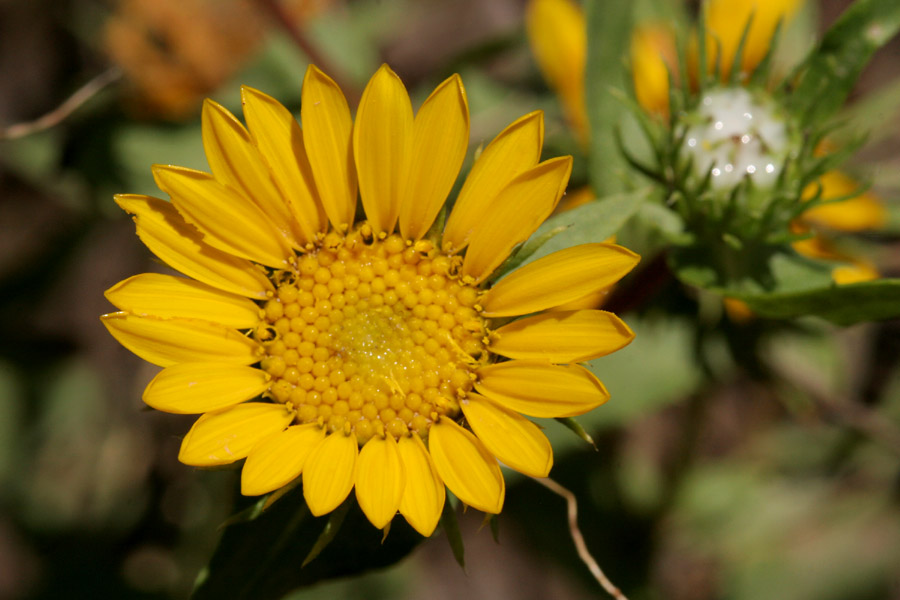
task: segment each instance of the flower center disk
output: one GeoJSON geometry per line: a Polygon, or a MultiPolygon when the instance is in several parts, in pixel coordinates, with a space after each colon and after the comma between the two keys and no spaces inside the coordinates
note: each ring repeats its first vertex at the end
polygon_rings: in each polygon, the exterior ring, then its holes
{"type": "Polygon", "coordinates": [[[472,387],[475,369],[487,356],[483,343],[485,324],[473,307],[479,294],[476,288],[462,284],[453,274],[453,259],[440,253],[429,242],[421,241],[412,246],[396,235],[374,241],[359,233],[365,226],[345,236],[330,233],[317,249],[301,257],[296,271],[277,271],[272,276],[278,292],[265,306],[265,316],[254,334],[267,350],[261,366],[273,378],[268,393],[275,401],[293,405],[298,423],[320,423],[331,431],[353,431],[362,446],[372,435],[391,435],[396,438],[413,430],[426,437],[430,426],[442,416],[455,417],[460,413],[459,402],[472,387]]]}

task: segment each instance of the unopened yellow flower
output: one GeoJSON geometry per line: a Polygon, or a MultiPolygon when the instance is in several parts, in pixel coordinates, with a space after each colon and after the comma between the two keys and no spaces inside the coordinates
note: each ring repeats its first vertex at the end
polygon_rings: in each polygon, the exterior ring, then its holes
{"type": "Polygon", "coordinates": [[[670,27],[661,23],[649,22],[637,26],[632,34],[630,51],[633,82],[637,101],[647,112],[669,118],[669,73],[677,74],[677,53],[675,37],[670,27]]]}
{"type": "Polygon", "coordinates": [[[571,0],[532,0],[527,7],[526,24],[531,47],[544,78],[560,97],[569,123],[582,144],[587,144],[589,129],[585,103],[585,74],[587,51],[587,41],[585,19],[581,6],[571,0]]]}
{"type": "Polygon", "coordinates": [[[102,317],[111,334],[131,351],[164,369],[146,386],[144,402],[162,411],[202,415],[184,438],[179,459],[189,465],[214,466],[245,459],[241,482],[244,495],[261,495],[300,480],[311,513],[322,516],[339,506],[354,488],[360,506],[375,527],[385,528],[398,510],[423,536],[432,534],[443,508],[446,485],[463,503],[492,514],[501,511],[506,487],[497,460],[530,476],[547,476],[553,461],[549,441],[526,417],[578,416],[606,402],[609,393],[580,363],[628,345],[634,334],[613,314],[597,310],[559,311],[555,307],[615,282],[636,264],[638,256],[613,244],[588,244],[561,250],[515,270],[488,289],[488,278],[555,208],[570,174],[571,156],[540,161],[544,125],[540,111],[525,115],[501,132],[479,155],[441,232],[431,229],[457,176],[468,146],[469,114],[462,81],[455,74],[436,88],[415,115],[401,80],[385,65],[367,85],[354,123],[342,91],[322,71],[310,66],[302,88],[301,128],[284,106],[259,91],[243,88],[245,127],[222,107],[208,100],[203,110],[203,139],[212,174],[171,166],[154,166],[155,178],[172,202],[139,195],[117,195],[117,203],[134,216],[139,237],[161,260],[191,279],[159,274],[140,274],[112,287],[106,295],[120,311],[102,317]],[[367,220],[356,221],[358,189],[367,220]]]}

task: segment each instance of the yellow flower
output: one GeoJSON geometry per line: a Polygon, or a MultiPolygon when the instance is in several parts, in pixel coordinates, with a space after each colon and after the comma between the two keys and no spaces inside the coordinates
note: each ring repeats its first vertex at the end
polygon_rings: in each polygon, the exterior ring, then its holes
{"type": "Polygon", "coordinates": [[[887,221],[887,211],[880,199],[870,192],[856,194],[860,187],[859,183],[852,178],[838,171],[830,171],[823,175],[804,190],[804,200],[813,197],[821,186],[821,200],[838,200],[818,205],[804,212],[801,218],[805,223],[840,232],[857,232],[866,230],[883,228],[887,221]]]}
{"type": "MultiPolygon", "coordinates": [[[[779,20],[789,20],[796,12],[802,0],[710,0],[706,6],[706,73],[713,73],[718,59],[721,77],[725,78],[730,71],[747,22],[752,19],[742,54],[741,69],[741,81],[750,75],[767,54],[779,20]]],[[[668,117],[669,72],[677,75],[677,53],[674,33],[666,25],[649,22],[637,26],[632,34],[631,49],[632,75],[638,102],[647,112],[668,117]]],[[[699,57],[696,35],[687,48],[691,81],[696,86],[699,57]]]]}
{"type": "Polygon", "coordinates": [[[589,132],[585,101],[585,71],[587,51],[587,41],[584,15],[580,6],[570,0],[532,0],[527,7],[526,24],[531,47],[544,78],[560,97],[569,123],[583,145],[587,144],[589,132]]]}
{"type": "Polygon", "coordinates": [[[631,57],[631,67],[636,97],[639,104],[649,113],[662,115],[666,120],[669,115],[669,73],[677,74],[677,52],[674,34],[670,28],[664,24],[651,22],[638,25],[632,34],[630,51],[631,57]]]}
{"type": "Polygon", "coordinates": [[[433,227],[462,164],[468,146],[469,118],[465,90],[457,74],[440,84],[415,114],[401,80],[385,65],[369,80],[354,122],[340,88],[315,66],[308,69],[302,89],[301,128],[284,106],[257,90],[243,88],[245,127],[222,107],[208,100],[203,109],[203,140],[212,175],[174,166],[154,166],[156,181],[172,202],[146,196],[117,195],[118,205],[134,215],[139,238],[164,262],[191,279],[159,274],[140,274],[111,287],[106,296],[120,311],[101,317],[113,336],[136,355],[164,368],[148,385],[142,399],[153,408],[174,413],[202,414],[183,440],[179,458],[188,465],[213,466],[243,460],[242,493],[258,496],[300,480],[311,514],[324,515],[339,506],[354,488],[361,508],[375,527],[385,528],[398,510],[423,536],[432,534],[443,508],[446,485],[463,503],[492,514],[501,511],[506,487],[497,461],[535,478],[548,475],[553,461],[549,441],[525,415],[541,418],[580,415],[606,402],[608,391],[581,363],[628,345],[634,334],[613,314],[598,310],[561,311],[552,308],[614,283],[638,262],[636,254],[613,244],[587,244],[558,251],[511,272],[491,287],[488,279],[517,245],[527,239],[558,204],[570,174],[571,156],[539,161],[543,139],[543,114],[528,113],[501,132],[478,156],[442,229],[433,227]],[[356,222],[358,190],[367,220],[356,222]]]}

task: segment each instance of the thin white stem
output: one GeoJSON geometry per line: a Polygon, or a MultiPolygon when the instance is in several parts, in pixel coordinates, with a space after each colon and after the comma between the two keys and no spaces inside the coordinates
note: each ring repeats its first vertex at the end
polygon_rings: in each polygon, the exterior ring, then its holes
{"type": "Polygon", "coordinates": [[[9,140],[21,138],[50,128],[60,123],[104,88],[121,77],[121,72],[117,67],[113,67],[96,76],[80,88],[58,107],[50,112],[33,121],[11,125],[4,129],[0,129],[0,140],[9,140]]]}
{"type": "Polygon", "coordinates": [[[573,493],[556,482],[549,478],[533,478],[534,480],[565,499],[567,503],[567,509],[569,530],[579,556],[586,565],[594,577],[608,594],[617,600],[627,600],[626,596],[607,578],[603,571],[588,550],[577,522],[577,500],[573,493]]]}

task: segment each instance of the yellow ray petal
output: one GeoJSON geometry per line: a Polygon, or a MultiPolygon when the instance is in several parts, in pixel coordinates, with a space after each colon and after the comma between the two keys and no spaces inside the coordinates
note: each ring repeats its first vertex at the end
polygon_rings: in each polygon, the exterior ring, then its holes
{"type": "Polygon", "coordinates": [[[257,205],[294,248],[299,248],[303,245],[298,241],[299,227],[295,222],[285,199],[274,183],[270,170],[246,129],[228,110],[210,99],[205,99],[202,112],[202,137],[205,151],[212,173],[217,181],[232,187],[257,205]]]}
{"type": "Polygon", "coordinates": [[[488,450],[501,462],[522,473],[534,477],[546,477],[550,472],[553,462],[552,448],[548,439],[535,424],[517,413],[504,408],[477,394],[471,393],[460,403],[469,425],[488,450]]]}
{"type": "Polygon", "coordinates": [[[303,82],[301,104],[301,119],[303,130],[303,141],[312,170],[319,195],[326,214],[335,228],[347,227],[353,223],[356,207],[357,182],[351,145],[352,122],[348,105],[343,93],[334,81],[313,65],[309,65],[303,82]]]}
{"type": "Polygon", "coordinates": [[[577,310],[573,311],[554,311],[514,321],[493,332],[491,336],[490,350],[496,354],[517,359],[533,359],[558,363],[584,362],[616,351],[630,343],[635,335],[615,314],[599,310],[577,310]]]}
{"type": "Polygon", "coordinates": [[[328,435],[314,448],[303,467],[303,493],[311,513],[315,516],[320,516],[334,510],[346,499],[354,485],[358,452],[358,443],[354,434],[346,435],[339,431],[328,435]]]}
{"type": "Polygon", "coordinates": [[[314,423],[292,426],[283,431],[263,439],[251,449],[241,473],[241,494],[249,496],[262,495],[282,487],[298,477],[312,449],[321,442],[325,435],[325,430],[314,423]]]}
{"type": "Polygon", "coordinates": [[[638,255],[620,246],[602,243],[594,243],[575,246],[555,252],[517,269],[499,281],[481,300],[485,316],[491,317],[523,315],[553,307],[581,298],[594,291],[607,287],[620,279],[632,269],[641,259],[638,255]]]}
{"type": "Polygon", "coordinates": [[[255,204],[232,189],[218,182],[208,174],[180,167],[161,165],[154,165],[153,174],[160,188],[170,195],[173,204],[181,215],[204,234],[204,241],[226,252],[276,268],[288,268],[295,256],[286,239],[264,213],[255,204]]]}
{"type": "Polygon", "coordinates": [[[369,82],[364,91],[357,114],[353,134],[353,144],[361,199],[369,222],[376,233],[384,232],[391,234],[400,211],[400,197],[408,170],[412,151],[413,131],[413,115],[409,96],[399,77],[386,65],[382,65],[369,82]]]}
{"type": "Polygon", "coordinates": [[[540,157],[544,134],[543,115],[542,111],[535,111],[518,119],[501,132],[480,154],[465,181],[447,221],[443,236],[443,250],[457,252],[466,246],[474,230],[483,220],[485,214],[490,210],[497,195],[513,178],[537,164],[540,157]]]}
{"type": "Polygon", "coordinates": [[[363,512],[376,528],[382,529],[388,525],[398,510],[406,483],[406,474],[396,441],[388,434],[384,439],[376,435],[371,438],[360,451],[357,465],[356,486],[356,497],[363,512]]]}
{"type": "Polygon", "coordinates": [[[578,365],[553,365],[547,362],[514,360],[482,367],[477,373],[479,378],[475,385],[479,392],[507,408],[529,416],[544,418],[576,416],[587,412],[605,403],[609,398],[609,394],[601,382],[586,369],[578,365]]]}
{"type": "Polygon", "coordinates": [[[293,412],[288,410],[285,405],[257,402],[242,404],[220,412],[208,413],[198,419],[183,440],[178,458],[182,463],[194,466],[211,466],[229,464],[246,457],[258,442],[285,429],[294,417],[293,412]]]}
{"type": "Polygon", "coordinates": [[[400,439],[397,446],[407,474],[407,483],[400,503],[399,510],[413,528],[425,537],[431,536],[438,523],[444,506],[446,495],[445,487],[424,444],[416,432],[411,435],[400,439]]]}
{"type": "Polygon", "coordinates": [[[235,330],[213,323],[198,320],[162,319],[135,316],[124,312],[105,314],[100,318],[113,337],[132,352],[151,363],[164,367],[183,362],[222,362],[239,365],[247,365],[258,361],[263,349],[254,341],[235,330]]]}
{"type": "Polygon", "coordinates": [[[467,150],[469,131],[469,112],[464,88],[459,75],[453,75],[436,88],[416,114],[413,131],[412,160],[401,196],[400,215],[400,231],[405,239],[419,239],[428,231],[446,199],[455,181],[467,150]]]}
{"type": "Polygon", "coordinates": [[[502,509],[505,493],[505,482],[496,459],[490,453],[476,436],[464,429],[448,418],[441,418],[439,422],[432,426],[429,433],[429,448],[437,472],[448,488],[464,503],[487,513],[498,514],[502,509]]]}
{"type": "Polygon", "coordinates": [[[829,171],[804,189],[804,200],[816,195],[821,185],[821,199],[826,200],[846,197],[846,200],[817,205],[801,214],[801,219],[805,222],[829,228],[838,231],[855,232],[884,227],[887,221],[887,211],[883,203],[874,194],[866,193],[853,196],[861,187],[859,183],[850,177],[838,171],[829,171]]]}
{"type": "Polygon", "coordinates": [[[522,173],[511,181],[497,196],[492,206],[473,233],[463,263],[462,272],[464,277],[470,277],[478,282],[490,275],[509,255],[514,247],[527,239],[552,212],[564,191],[572,168],[572,156],[565,156],[548,160],[522,173]]]}
{"type": "Polygon", "coordinates": [[[526,18],[527,33],[531,47],[543,76],[560,97],[567,117],[583,145],[588,141],[588,124],[585,103],[585,70],[587,55],[587,41],[585,17],[580,6],[571,0],[534,0],[529,3],[526,18]]]}
{"type": "Polygon", "coordinates": [[[111,303],[121,310],[140,316],[167,318],[172,317],[207,320],[238,329],[254,328],[259,322],[260,308],[247,298],[221,291],[196,281],[162,274],[147,273],[133,276],[109,288],[104,294],[111,303]]]}
{"type": "Polygon", "coordinates": [[[269,387],[270,377],[263,371],[250,367],[219,362],[210,363],[183,363],[170,366],[158,373],[146,388],[143,394],[143,401],[155,409],[174,414],[196,414],[219,410],[233,406],[262,394],[269,387]]]}
{"type": "Polygon", "coordinates": [[[166,264],[188,276],[222,290],[253,298],[265,299],[268,293],[274,292],[274,287],[261,269],[245,259],[239,258],[211,246],[202,240],[202,235],[192,226],[187,224],[172,204],[166,201],[148,196],[136,195],[116,195],[115,200],[124,211],[134,214],[138,236],[147,247],[166,264]]]}
{"type": "Polygon", "coordinates": [[[271,173],[293,216],[298,231],[297,237],[303,244],[315,242],[316,234],[327,231],[328,223],[326,214],[319,200],[312,171],[303,142],[303,132],[293,115],[276,100],[260,91],[243,85],[241,89],[244,115],[253,140],[271,169],[271,173]]]}

